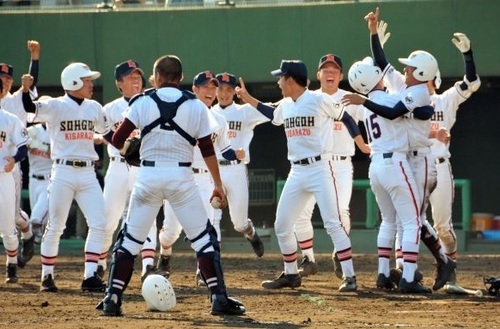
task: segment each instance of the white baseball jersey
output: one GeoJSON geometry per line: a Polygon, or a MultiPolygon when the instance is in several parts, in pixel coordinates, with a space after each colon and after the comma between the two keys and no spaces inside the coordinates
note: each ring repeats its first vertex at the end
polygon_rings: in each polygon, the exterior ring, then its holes
{"type": "Polygon", "coordinates": [[[34,102],[36,106],[36,115],[34,120],[38,122],[47,122],[47,126],[49,130],[51,142],[51,156],[52,160],[61,159],[98,160],[99,157],[94,148],[94,144],[93,140],[94,132],[105,134],[109,128],[101,105],[94,100],[86,99],[79,105],[66,94],[60,97],[34,102]]]}
{"type": "Polygon", "coordinates": [[[26,144],[28,140],[27,132],[22,122],[14,115],[5,111],[3,108],[0,108],[0,185],[2,189],[0,196],[0,231],[3,241],[3,245],[7,252],[7,263],[16,263],[15,259],[19,243],[15,220],[16,207],[18,209],[16,202],[16,186],[13,172],[4,172],[5,161],[4,157],[9,156],[13,156],[17,153],[17,149],[21,146],[26,144]]]}
{"type": "MultiPolygon", "coordinates": [[[[392,152],[397,152],[406,153],[409,147],[407,130],[404,124],[405,119],[401,117],[391,120],[382,117],[366,109],[365,116],[365,125],[372,155],[381,153],[392,152]]],[[[378,104],[384,104],[387,106],[394,106],[400,100],[397,96],[389,94],[381,90],[376,90],[369,93],[369,99],[378,104]]]]}
{"type": "Polygon", "coordinates": [[[45,125],[40,124],[36,124],[29,127],[28,131],[30,138],[28,146],[29,148],[28,158],[29,162],[29,168],[30,178],[32,175],[41,176],[45,176],[50,174],[52,163],[50,156],[50,135],[45,125]]]}
{"type": "MultiPolygon", "coordinates": [[[[227,122],[229,128],[228,132],[231,143],[232,146],[236,149],[242,148],[245,152],[245,159],[242,161],[247,164],[250,162],[250,146],[254,133],[254,128],[258,125],[270,121],[270,119],[248,104],[241,105],[234,103],[222,109],[218,104],[213,107],[213,111],[223,116],[227,122]]],[[[218,159],[222,160],[224,159],[218,152],[218,159]]]]}
{"type": "MultiPolygon", "coordinates": [[[[141,156],[141,160],[158,161],[189,162],[193,162],[193,149],[187,140],[166,123],[155,127],[143,138],[140,151],[141,156]]],[[[216,130],[217,125],[209,114],[207,108],[200,100],[188,100],[179,106],[174,121],[185,130],[187,134],[196,139],[210,135],[216,130]]],[[[160,113],[155,102],[145,101],[150,97],[141,97],[134,102],[128,109],[125,116],[133,123],[142,130],[146,126],[158,118],[160,113]]],[[[170,102],[174,102],[181,97],[182,92],[175,88],[162,88],[156,91],[158,95],[163,101],[170,102]]]]}
{"type": "MultiPolygon", "coordinates": [[[[355,153],[355,144],[353,139],[343,122],[338,120],[334,120],[333,125],[333,155],[349,156],[353,156],[355,153]]],[[[343,109],[353,118],[355,122],[363,121],[365,108],[362,106],[353,105],[349,105],[343,109]]],[[[342,89],[338,89],[337,92],[330,96],[335,102],[340,103],[343,95],[351,93],[342,89]]],[[[312,92],[316,93],[324,93],[319,89],[312,92]]]]}
{"type": "MultiPolygon", "coordinates": [[[[1,100],[2,108],[13,114],[19,118],[24,126],[28,125],[27,124],[27,114],[24,108],[22,101],[22,90],[20,89],[12,94],[9,93],[1,100]]],[[[36,88],[32,92],[30,89],[30,95],[32,99],[37,99],[38,95],[36,88]]]]}
{"type": "MultiPolygon", "coordinates": [[[[384,77],[384,82],[390,93],[392,93],[400,95],[400,99],[411,113],[405,114],[408,132],[410,148],[410,151],[416,151],[420,149],[425,149],[430,147],[431,143],[429,139],[429,135],[431,127],[430,120],[424,120],[414,119],[412,113],[413,110],[419,107],[430,105],[430,95],[425,83],[407,87],[404,81],[404,76],[392,67],[391,67],[384,77]]],[[[430,150],[426,150],[427,154],[430,150]]]]}
{"type": "Polygon", "coordinates": [[[18,148],[22,146],[27,144],[28,140],[28,134],[26,129],[21,121],[14,115],[6,111],[2,108],[0,108],[0,173],[4,173],[4,167],[6,163],[4,157],[16,155],[18,148]]]}
{"type": "MultiPolygon", "coordinates": [[[[431,95],[431,100],[434,104],[435,108],[435,112],[431,120],[431,130],[436,132],[439,128],[443,127],[450,131],[456,121],[457,111],[460,105],[470,97],[470,93],[465,94],[464,92],[460,93],[456,89],[460,87],[456,84],[441,94],[435,94],[431,95]]],[[[431,148],[433,156],[438,157],[450,157],[451,155],[449,151],[449,143],[445,144],[435,139],[431,139],[432,143],[432,147],[431,148]]]]}
{"type": "Polygon", "coordinates": [[[322,93],[320,94],[307,90],[295,101],[288,97],[284,99],[278,106],[274,112],[273,124],[278,125],[284,125],[285,133],[287,138],[288,154],[288,160],[295,161],[324,154],[331,154],[333,147],[333,137],[332,120],[336,119],[338,120],[342,117],[344,110],[343,106],[337,102],[328,95],[322,93]]]}
{"type": "MultiPolygon", "coordinates": [[[[115,131],[124,119],[124,112],[128,106],[128,102],[123,96],[107,104],[102,108],[108,121],[111,130],[115,131]]],[[[121,158],[119,150],[114,147],[111,143],[108,143],[107,150],[109,157],[117,157],[121,158]]],[[[130,137],[140,136],[140,130],[136,129],[131,133],[130,137]]]]}
{"type": "MultiPolygon", "coordinates": [[[[212,135],[212,141],[218,158],[224,159],[221,154],[232,148],[229,138],[228,130],[228,126],[225,118],[221,115],[214,111],[210,110],[209,109],[208,114],[216,124],[216,129],[212,135]]],[[[207,170],[207,167],[200,150],[197,145],[194,149],[194,153],[193,168],[203,169],[207,170]]]]}

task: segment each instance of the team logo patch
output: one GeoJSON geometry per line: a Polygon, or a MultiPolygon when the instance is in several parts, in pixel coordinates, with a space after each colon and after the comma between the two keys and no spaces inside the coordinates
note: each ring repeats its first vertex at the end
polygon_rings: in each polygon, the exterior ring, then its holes
{"type": "Polygon", "coordinates": [[[21,133],[22,137],[28,137],[29,133],[28,135],[28,131],[25,127],[24,129],[22,129],[21,133]]]}
{"type": "Polygon", "coordinates": [[[406,104],[410,104],[413,103],[413,99],[412,97],[408,95],[409,96],[406,96],[404,100],[406,104]]]}

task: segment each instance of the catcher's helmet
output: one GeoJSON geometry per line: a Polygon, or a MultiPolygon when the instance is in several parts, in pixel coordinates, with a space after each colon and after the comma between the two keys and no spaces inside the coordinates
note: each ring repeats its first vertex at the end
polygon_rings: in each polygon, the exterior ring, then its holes
{"type": "Polygon", "coordinates": [[[374,65],[373,59],[370,57],[366,57],[361,61],[355,62],[350,68],[348,74],[348,79],[350,84],[353,89],[360,93],[364,94],[368,94],[377,84],[382,78],[382,70],[378,66],[374,65]]]}
{"type": "Polygon", "coordinates": [[[100,72],[90,70],[89,66],[83,63],[77,63],[79,62],[70,64],[64,68],[61,74],[61,83],[64,90],[73,91],[78,90],[83,87],[83,83],[82,78],[90,78],[93,80],[99,78],[101,74],[100,72]]]}
{"type": "Polygon", "coordinates": [[[141,293],[146,302],[148,309],[152,311],[160,311],[162,312],[170,310],[176,305],[176,298],[175,293],[171,284],[168,279],[163,276],[156,274],[152,274],[147,276],[142,285],[141,293]]]}
{"type": "Polygon", "coordinates": [[[414,78],[421,82],[425,82],[434,79],[436,75],[438,69],[438,65],[437,61],[434,56],[427,52],[422,50],[418,50],[413,52],[406,58],[398,58],[399,62],[408,66],[415,67],[413,74],[414,78]]]}

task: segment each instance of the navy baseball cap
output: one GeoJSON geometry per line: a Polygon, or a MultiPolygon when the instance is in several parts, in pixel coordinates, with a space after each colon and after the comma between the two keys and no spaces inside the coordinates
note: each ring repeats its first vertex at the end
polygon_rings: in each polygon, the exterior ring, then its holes
{"type": "Polygon", "coordinates": [[[0,63],[0,75],[6,75],[12,77],[13,77],[13,66],[8,64],[2,63],[0,63]]]}
{"type": "Polygon", "coordinates": [[[215,76],[211,71],[204,71],[199,73],[194,77],[193,81],[193,85],[196,86],[202,86],[212,81],[214,82],[217,87],[219,86],[219,82],[215,76]]]}
{"type": "Polygon", "coordinates": [[[219,83],[219,85],[226,84],[234,88],[237,86],[238,81],[236,77],[232,74],[226,72],[224,73],[220,73],[216,75],[216,77],[219,83]]]}
{"type": "Polygon", "coordinates": [[[318,70],[321,69],[324,64],[328,63],[332,63],[335,64],[342,72],[343,68],[342,62],[340,58],[340,57],[337,56],[333,54],[326,54],[320,58],[318,66],[318,70]]]}
{"type": "Polygon", "coordinates": [[[284,75],[297,76],[307,77],[307,68],[305,64],[301,61],[299,60],[282,60],[281,62],[280,69],[275,70],[271,71],[271,74],[275,76],[280,76],[284,75]]]}
{"type": "Polygon", "coordinates": [[[116,81],[125,76],[135,71],[139,71],[142,77],[144,74],[143,70],[142,70],[137,62],[133,60],[129,60],[116,65],[114,73],[116,81]]]}

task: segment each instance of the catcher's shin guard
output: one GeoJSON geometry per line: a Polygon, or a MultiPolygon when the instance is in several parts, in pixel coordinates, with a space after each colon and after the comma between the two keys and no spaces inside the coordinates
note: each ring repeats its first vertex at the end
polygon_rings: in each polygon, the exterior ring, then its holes
{"type": "Polygon", "coordinates": [[[203,279],[212,294],[226,294],[226,289],[224,281],[220,255],[220,246],[217,237],[217,232],[211,223],[207,220],[207,228],[190,242],[192,243],[207,235],[209,236],[209,242],[205,245],[196,253],[200,271],[203,279]],[[214,251],[204,252],[211,246],[213,247],[214,251]]]}
{"type": "Polygon", "coordinates": [[[122,246],[125,238],[130,239],[135,242],[142,245],[142,243],[134,238],[126,232],[126,223],[123,229],[119,233],[114,247],[108,282],[108,293],[116,293],[121,295],[128,285],[131,279],[133,271],[135,259],[137,255],[133,255],[126,249],[122,246]]]}

